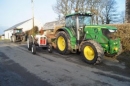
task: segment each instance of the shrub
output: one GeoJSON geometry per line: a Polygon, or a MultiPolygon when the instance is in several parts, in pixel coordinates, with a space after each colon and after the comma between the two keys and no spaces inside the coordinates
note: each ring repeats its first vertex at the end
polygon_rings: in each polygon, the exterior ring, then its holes
{"type": "Polygon", "coordinates": [[[118,28],[117,33],[116,32],[115,36],[120,38],[121,39],[122,47],[124,52],[130,51],[130,24],[126,23],[128,24],[114,24],[110,26],[114,26],[118,28]]]}
{"type": "Polygon", "coordinates": [[[26,31],[25,34],[30,35],[36,36],[34,35],[38,34],[39,31],[37,26],[36,26],[30,30],[26,31]]]}

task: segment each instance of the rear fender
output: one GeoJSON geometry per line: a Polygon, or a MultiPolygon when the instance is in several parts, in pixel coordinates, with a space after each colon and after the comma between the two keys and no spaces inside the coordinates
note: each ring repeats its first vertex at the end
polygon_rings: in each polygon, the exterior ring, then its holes
{"type": "Polygon", "coordinates": [[[68,36],[69,38],[73,37],[72,33],[71,32],[68,28],[62,28],[58,29],[55,33],[55,34],[60,31],[64,31],[68,36]]]}

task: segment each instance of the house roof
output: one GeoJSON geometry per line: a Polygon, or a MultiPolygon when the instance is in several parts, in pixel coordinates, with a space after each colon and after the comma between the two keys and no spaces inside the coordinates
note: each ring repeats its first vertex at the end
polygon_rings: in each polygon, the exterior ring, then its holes
{"type": "Polygon", "coordinates": [[[54,21],[45,23],[43,27],[44,30],[54,29],[55,26],[60,25],[64,25],[65,21],[63,20],[59,20],[61,21],[54,21]]]}
{"type": "Polygon", "coordinates": [[[29,19],[25,21],[19,23],[11,27],[4,31],[7,31],[13,29],[14,29],[24,23],[32,19],[33,18],[29,19]]]}

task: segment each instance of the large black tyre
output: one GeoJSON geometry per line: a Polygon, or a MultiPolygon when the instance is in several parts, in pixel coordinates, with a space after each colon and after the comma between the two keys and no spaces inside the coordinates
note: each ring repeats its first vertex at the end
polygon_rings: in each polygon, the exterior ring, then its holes
{"type": "Polygon", "coordinates": [[[42,47],[43,51],[44,50],[48,49],[48,47],[42,47]]]}
{"type": "Polygon", "coordinates": [[[53,48],[51,44],[49,44],[48,47],[48,49],[47,49],[49,53],[52,53],[53,52],[53,48]]]}
{"type": "Polygon", "coordinates": [[[12,40],[15,44],[16,40],[16,36],[14,34],[12,37],[12,40]]]}
{"type": "Polygon", "coordinates": [[[31,50],[33,44],[33,40],[31,36],[30,35],[27,39],[27,46],[28,50],[31,50]]]}
{"type": "Polygon", "coordinates": [[[12,35],[10,38],[10,42],[12,42],[12,35]]]}
{"type": "Polygon", "coordinates": [[[116,52],[115,54],[111,54],[104,52],[106,53],[104,53],[106,57],[115,57],[116,56],[116,52]]]}
{"type": "Polygon", "coordinates": [[[65,54],[63,55],[68,54],[70,53],[70,39],[67,34],[63,31],[59,31],[56,35],[56,45],[57,49],[60,54],[65,54]]]}
{"type": "Polygon", "coordinates": [[[36,46],[34,45],[32,45],[32,49],[31,50],[32,54],[36,54],[36,46]]]}
{"type": "Polygon", "coordinates": [[[83,42],[81,46],[81,52],[83,60],[89,64],[98,64],[102,62],[102,58],[104,57],[104,53],[103,49],[100,44],[95,41],[91,40],[89,40],[84,42],[83,42]]]}

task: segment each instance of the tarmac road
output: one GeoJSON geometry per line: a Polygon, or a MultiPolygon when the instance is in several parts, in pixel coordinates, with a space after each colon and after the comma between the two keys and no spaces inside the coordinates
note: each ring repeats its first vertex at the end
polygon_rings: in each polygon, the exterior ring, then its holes
{"type": "Polygon", "coordinates": [[[35,55],[31,54],[31,52],[27,50],[27,48],[25,44],[12,43],[3,41],[0,41],[0,86],[130,86],[130,69],[127,69],[124,64],[110,60],[106,59],[104,59],[103,63],[99,65],[90,65],[82,61],[82,60],[79,55],[72,54],[64,56],[54,52],[50,54],[46,50],[38,49],[37,50],[37,54],[35,55]]]}

